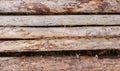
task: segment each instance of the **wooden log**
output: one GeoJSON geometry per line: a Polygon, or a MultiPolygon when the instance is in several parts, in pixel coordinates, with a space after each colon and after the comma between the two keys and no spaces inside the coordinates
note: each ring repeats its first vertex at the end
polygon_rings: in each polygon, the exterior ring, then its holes
{"type": "Polygon", "coordinates": [[[12,0],[1,0],[0,3],[0,13],[16,13],[14,12],[21,13],[41,13],[39,14],[45,13],[49,14],[50,13],[100,13],[98,12],[103,13],[120,13],[120,7],[119,9],[120,3],[120,1],[118,0],[16,0],[18,1],[12,0]]]}
{"type": "Polygon", "coordinates": [[[70,56],[69,58],[68,56],[62,57],[56,57],[50,56],[52,57],[48,56],[44,57],[37,56],[35,57],[12,57],[14,58],[8,57],[9,58],[1,57],[0,59],[3,59],[1,60],[0,61],[0,66],[1,64],[0,69],[2,71],[62,71],[60,70],[65,71],[120,71],[120,58],[115,59],[107,58],[99,59],[95,57],[83,56],[80,57],[80,59],[75,59],[77,58],[70,56]]]}
{"type": "Polygon", "coordinates": [[[1,33],[0,37],[1,39],[4,38],[13,38],[13,39],[17,38],[26,39],[31,38],[29,39],[38,38],[44,38],[55,37],[53,38],[57,37],[55,38],[62,37],[87,37],[85,38],[90,37],[119,37],[120,35],[120,27],[118,26],[113,26],[115,27],[111,26],[112,27],[108,26],[110,27],[60,27],[52,28],[54,27],[50,28],[42,27],[44,28],[40,27],[42,28],[37,27],[39,28],[34,27],[30,28],[32,27],[0,27],[0,35],[1,33]]]}
{"type": "Polygon", "coordinates": [[[68,26],[79,25],[120,25],[120,16],[118,15],[67,15],[63,16],[65,15],[50,16],[36,16],[32,15],[34,16],[0,16],[0,26],[59,26],[59,25],[63,26],[68,25],[68,26]]]}
{"type": "Polygon", "coordinates": [[[48,39],[32,40],[18,40],[8,41],[10,40],[6,41],[0,41],[0,52],[17,52],[32,51],[55,51],[70,50],[95,50],[110,49],[120,49],[120,38],[112,38],[108,39],[102,38],[92,38],[88,39],[84,38],[78,38],[76,39],[48,39]]]}

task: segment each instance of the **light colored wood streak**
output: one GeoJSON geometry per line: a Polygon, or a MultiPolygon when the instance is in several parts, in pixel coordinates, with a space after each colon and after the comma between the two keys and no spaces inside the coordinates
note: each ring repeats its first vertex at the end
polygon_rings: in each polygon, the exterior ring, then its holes
{"type": "Polygon", "coordinates": [[[15,57],[11,58],[11,57],[4,60],[3,61],[4,57],[1,57],[0,59],[3,59],[1,60],[0,61],[0,66],[1,64],[0,69],[2,71],[62,71],[60,70],[64,71],[62,70],[67,71],[114,71],[112,70],[116,71],[120,71],[120,58],[114,59],[109,58],[97,59],[96,57],[82,56],[80,58],[80,59],[75,59],[77,58],[75,57],[70,56],[72,57],[65,56],[63,57],[56,57],[50,56],[52,57],[48,56],[44,57],[36,56],[38,57],[33,56],[35,57],[15,57]],[[81,59],[81,58],[85,58],[83,59],[81,59]]]}
{"type": "Polygon", "coordinates": [[[120,16],[118,15],[58,15],[56,16],[0,16],[0,26],[49,26],[64,25],[71,25],[69,26],[74,25],[120,25],[120,16]]]}
{"type": "Polygon", "coordinates": [[[69,50],[94,50],[109,49],[120,49],[120,38],[112,38],[108,39],[102,38],[91,38],[87,39],[83,38],[79,38],[77,39],[48,39],[32,40],[24,40],[8,41],[10,40],[6,41],[0,41],[0,52],[15,52],[30,51],[54,51],[69,50]]]}
{"type": "Polygon", "coordinates": [[[0,0],[0,12],[3,13],[16,13],[14,12],[21,13],[45,13],[49,14],[50,13],[99,13],[97,12],[105,13],[103,12],[110,13],[119,13],[120,11],[120,7],[119,9],[120,3],[120,1],[118,0],[0,0]]]}
{"type": "Polygon", "coordinates": [[[53,28],[39,28],[23,27],[0,27],[0,38],[21,38],[25,39],[30,38],[41,38],[46,37],[44,38],[49,37],[87,37],[85,38],[90,37],[119,37],[120,35],[120,28],[119,26],[115,26],[113,27],[63,27],[59,28],[61,27],[53,28]]]}

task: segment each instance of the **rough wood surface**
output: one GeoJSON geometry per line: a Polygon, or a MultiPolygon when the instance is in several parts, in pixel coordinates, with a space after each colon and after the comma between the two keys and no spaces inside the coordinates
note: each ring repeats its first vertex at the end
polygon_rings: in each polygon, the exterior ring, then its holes
{"type": "Polygon", "coordinates": [[[107,12],[108,13],[119,13],[120,11],[120,0],[0,0],[0,12],[3,13],[9,13],[13,12],[13,13],[17,12],[18,13],[22,12],[26,13],[24,12],[29,13],[48,13],[46,14],[53,13],[99,13],[97,12],[103,13],[107,12]]]}
{"type": "Polygon", "coordinates": [[[108,26],[110,27],[61,27],[53,28],[55,27],[50,28],[42,27],[41,28],[37,27],[31,27],[33,28],[29,27],[0,27],[0,38],[21,38],[25,39],[32,38],[41,38],[45,37],[43,38],[50,37],[119,37],[120,35],[120,27],[118,26],[110,26],[112,27],[108,26]]]}
{"type": "Polygon", "coordinates": [[[74,38],[72,39],[47,39],[31,40],[17,40],[9,41],[11,40],[5,41],[0,41],[0,52],[15,52],[30,51],[54,51],[69,50],[94,50],[109,49],[120,49],[120,38],[112,38],[108,39],[102,38],[88,38],[90,39],[84,38],[78,38],[74,39],[74,38]]]}
{"type": "Polygon", "coordinates": [[[115,59],[107,58],[99,59],[95,57],[83,56],[79,57],[81,58],[76,59],[76,57],[71,57],[73,56],[69,57],[68,56],[64,57],[56,57],[50,56],[52,57],[46,56],[48,57],[42,57],[38,56],[36,57],[16,57],[10,58],[12,57],[7,58],[3,57],[0,58],[0,66],[1,64],[0,69],[2,71],[120,71],[120,58],[115,59]]]}
{"type": "Polygon", "coordinates": [[[49,16],[44,16],[46,15],[42,16],[36,16],[32,15],[34,16],[0,16],[0,26],[57,26],[64,25],[62,26],[67,25],[71,25],[69,26],[76,25],[120,25],[120,16],[118,15],[65,15],[49,16]]]}

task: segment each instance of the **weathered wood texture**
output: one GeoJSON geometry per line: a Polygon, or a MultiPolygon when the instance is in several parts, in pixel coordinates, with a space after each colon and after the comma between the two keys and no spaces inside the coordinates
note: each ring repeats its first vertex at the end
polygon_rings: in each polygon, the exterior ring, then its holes
{"type": "Polygon", "coordinates": [[[120,35],[120,27],[118,26],[112,26],[114,27],[110,26],[112,27],[65,27],[49,28],[39,28],[35,27],[37,28],[33,27],[35,28],[27,27],[0,27],[0,38],[22,38],[24,39],[27,38],[25,39],[30,38],[36,38],[51,37],[119,37],[120,35]]]}
{"type": "Polygon", "coordinates": [[[26,13],[24,12],[29,13],[48,13],[46,14],[53,13],[99,13],[97,12],[103,13],[107,12],[108,13],[120,13],[120,0],[15,0],[17,1],[13,0],[0,0],[0,11],[1,13],[5,13],[5,12],[9,13],[13,12],[13,13],[17,12],[18,13],[22,12],[26,13]]]}
{"type": "Polygon", "coordinates": [[[0,16],[0,26],[58,26],[62,25],[60,26],[68,25],[72,26],[73,25],[120,25],[120,16],[118,15],[62,15],[52,16],[54,15],[50,16],[36,16],[32,15],[34,16],[0,16]]]}
{"type": "Polygon", "coordinates": [[[75,58],[77,57],[74,57],[70,56],[72,57],[65,56],[67,57],[52,57],[54,56],[48,57],[50,56],[46,57],[41,57],[37,56],[39,57],[23,57],[3,58],[5,57],[0,58],[0,66],[1,64],[0,69],[2,71],[120,71],[120,58],[116,59],[106,58],[100,59],[94,58],[96,57],[82,56],[78,59],[75,58]]]}
{"type": "Polygon", "coordinates": [[[6,41],[0,41],[0,52],[15,52],[30,51],[54,51],[69,50],[94,50],[109,49],[120,49],[120,38],[112,38],[108,39],[102,38],[88,38],[90,39],[82,38],[78,38],[76,39],[48,39],[32,40],[18,40],[8,41],[10,40],[6,41]]]}

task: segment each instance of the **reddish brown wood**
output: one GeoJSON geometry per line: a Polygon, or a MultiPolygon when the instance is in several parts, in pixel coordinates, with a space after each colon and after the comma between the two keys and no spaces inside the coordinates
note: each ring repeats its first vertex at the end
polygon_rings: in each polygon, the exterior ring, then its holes
{"type": "Polygon", "coordinates": [[[120,1],[118,0],[16,0],[18,1],[10,0],[1,0],[0,3],[0,12],[3,13],[16,13],[14,12],[21,13],[48,13],[46,14],[55,13],[100,13],[98,12],[103,13],[119,13],[120,11],[120,7],[119,9],[120,3],[120,1]]]}
{"type": "Polygon", "coordinates": [[[0,70],[3,71],[120,71],[120,58],[115,59],[107,58],[99,59],[95,57],[83,56],[77,59],[75,58],[77,57],[71,57],[73,56],[69,57],[68,56],[62,57],[52,57],[54,56],[48,57],[50,56],[45,57],[41,57],[37,56],[39,57],[16,57],[10,58],[12,57],[6,58],[4,57],[0,58],[0,70]]]}

